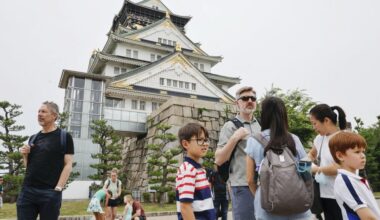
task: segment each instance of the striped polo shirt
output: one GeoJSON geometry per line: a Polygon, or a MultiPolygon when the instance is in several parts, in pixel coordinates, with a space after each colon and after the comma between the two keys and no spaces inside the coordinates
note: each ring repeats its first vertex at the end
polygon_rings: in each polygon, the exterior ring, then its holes
{"type": "Polygon", "coordinates": [[[334,188],[334,192],[337,202],[341,208],[342,214],[344,220],[358,220],[360,219],[356,212],[359,209],[364,207],[368,208],[376,215],[376,219],[380,219],[380,210],[372,192],[366,179],[362,178],[355,174],[343,169],[338,169],[338,174],[335,181],[334,188]]]}
{"type": "Polygon", "coordinates": [[[176,200],[178,220],[183,220],[181,213],[180,203],[192,203],[192,206],[195,217],[198,220],[216,220],[215,212],[212,199],[210,186],[206,176],[206,171],[202,168],[200,164],[188,157],[184,157],[184,161],[178,169],[177,173],[176,182],[176,200]]]}

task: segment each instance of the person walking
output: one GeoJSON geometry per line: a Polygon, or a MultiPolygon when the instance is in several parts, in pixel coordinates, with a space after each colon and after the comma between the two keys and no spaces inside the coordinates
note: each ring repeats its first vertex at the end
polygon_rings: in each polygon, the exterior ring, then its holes
{"type": "Polygon", "coordinates": [[[19,149],[23,157],[23,161],[26,168],[26,172],[23,184],[17,200],[17,216],[18,220],[30,220],[37,219],[38,214],[41,220],[45,220],[58,219],[62,200],[62,191],[68,179],[72,169],[72,165],[74,149],[73,139],[69,133],[63,136],[61,128],[57,128],[55,123],[59,116],[59,109],[56,103],[45,101],[38,110],[38,122],[42,129],[39,133],[31,137],[30,141],[34,139],[33,143],[25,145],[19,149]],[[61,141],[62,137],[66,138],[64,147],[61,141]]]}
{"type": "Polygon", "coordinates": [[[233,150],[234,153],[230,162],[230,173],[228,181],[229,181],[231,187],[232,207],[234,220],[255,220],[253,203],[254,197],[250,191],[248,185],[246,178],[246,165],[245,161],[246,155],[245,150],[248,136],[253,136],[254,133],[258,133],[261,129],[259,123],[253,116],[253,114],[256,109],[256,91],[251,87],[246,86],[237,90],[235,103],[238,111],[236,118],[238,120],[245,126],[243,127],[237,128],[233,122],[229,121],[225,123],[220,132],[219,140],[215,154],[215,163],[220,166],[231,158],[233,150]]]}

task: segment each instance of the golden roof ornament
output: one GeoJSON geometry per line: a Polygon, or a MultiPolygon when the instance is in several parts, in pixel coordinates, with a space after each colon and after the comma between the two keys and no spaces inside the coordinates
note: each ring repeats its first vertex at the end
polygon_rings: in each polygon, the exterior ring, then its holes
{"type": "Polygon", "coordinates": [[[176,42],[175,50],[178,52],[182,51],[182,49],[180,43],[176,42]]]}

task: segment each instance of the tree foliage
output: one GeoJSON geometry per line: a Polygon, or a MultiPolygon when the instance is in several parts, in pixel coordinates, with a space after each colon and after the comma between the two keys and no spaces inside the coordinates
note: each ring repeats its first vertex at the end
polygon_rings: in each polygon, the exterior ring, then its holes
{"type": "MultiPolygon", "coordinates": [[[[309,120],[308,115],[309,111],[316,103],[306,94],[304,90],[294,89],[296,90],[290,90],[285,93],[279,88],[271,86],[273,87],[266,92],[259,102],[263,101],[267,96],[275,96],[281,98],[284,102],[287,109],[288,116],[289,128],[290,132],[296,134],[300,139],[304,146],[305,147],[309,147],[312,140],[316,135],[309,120]]],[[[258,105],[258,109],[255,113],[255,117],[260,118],[261,109],[258,105]]]]}
{"type": "Polygon", "coordinates": [[[377,117],[378,121],[374,124],[366,128],[365,129],[363,121],[359,118],[354,118],[356,123],[355,130],[367,140],[366,160],[365,175],[366,175],[374,191],[380,191],[380,176],[379,172],[380,164],[380,115],[377,117]]]}
{"type": "Polygon", "coordinates": [[[155,128],[157,129],[155,135],[153,139],[153,143],[147,145],[150,152],[149,157],[147,162],[148,164],[148,168],[149,184],[153,184],[151,188],[158,192],[160,204],[164,203],[163,199],[166,192],[172,191],[174,186],[175,180],[175,174],[178,168],[178,160],[174,158],[181,153],[182,149],[178,146],[169,147],[168,144],[174,141],[178,138],[167,131],[172,127],[167,124],[160,124],[155,128]]]}
{"type": "Polygon", "coordinates": [[[21,152],[19,152],[19,148],[23,146],[25,141],[28,139],[28,136],[24,136],[15,134],[14,133],[24,130],[26,126],[18,125],[16,123],[16,117],[20,116],[23,112],[20,110],[21,106],[16,104],[12,104],[7,101],[0,101],[0,109],[2,110],[0,114],[0,126],[3,131],[0,131],[0,139],[2,142],[2,146],[5,150],[0,150],[0,169],[6,169],[9,175],[18,175],[23,173],[24,169],[21,152]]]}
{"type": "Polygon", "coordinates": [[[93,131],[92,138],[92,142],[99,145],[99,152],[91,155],[91,157],[98,160],[98,164],[92,164],[89,166],[97,170],[97,173],[89,176],[90,179],[95,180],[101,180],[103,183],[107,178],[107,171],[111,170],[112,168],[116,168],[120,169],[122,166],[121,162],[122,160],[122,144],[119,136],[115,131],[112,126],[108,125],[106,120],[95,120],[91,123],[90,127],[93,131]]]}

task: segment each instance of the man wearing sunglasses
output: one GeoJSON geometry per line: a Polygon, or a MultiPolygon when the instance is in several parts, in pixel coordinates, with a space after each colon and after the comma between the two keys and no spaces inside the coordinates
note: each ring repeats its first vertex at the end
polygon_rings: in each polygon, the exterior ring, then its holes
{"type": "Polygon", "coordinates": [[[246,146],[247,138],[255,133],[260,132],[261,128],[258,122],[253,116],[253,114],[256,109],[256,91],[251,87],[246,86],[239,89],[236,93],[236,98],[235,105],[236,103],[238,113],[236,117],[244,126],[244,127],[237,128],[233,122],[229,121],[225,123],[221,130],[219,138],[218,147],[215,153],[215,163],[220,166],[229,159],[234,149],[236,149],[230,162],[230,174],[228,180],[230,184],[232,192],[232,204],[234,220],[255,220],[253,203],[254,198],[249,189],[246,179],[246,154],[244,150],[246,146]]]}

